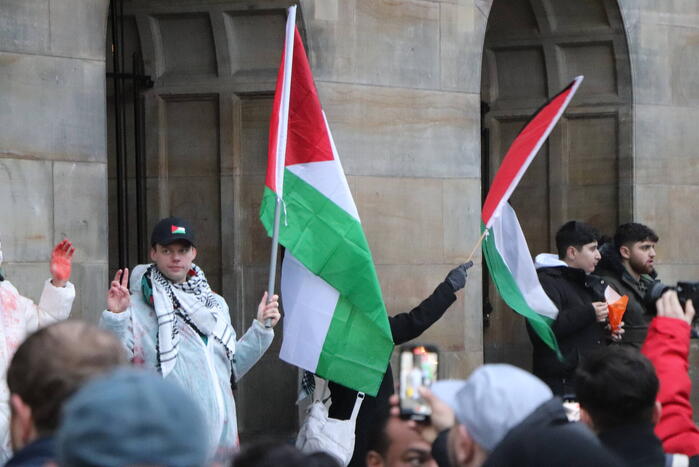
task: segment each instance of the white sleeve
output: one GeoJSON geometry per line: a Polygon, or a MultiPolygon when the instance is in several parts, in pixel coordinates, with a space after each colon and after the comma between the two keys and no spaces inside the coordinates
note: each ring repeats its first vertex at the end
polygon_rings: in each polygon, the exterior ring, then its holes
{"type": "Polygon", "coordinates": [[[126,351],[127,357],[130,362],[133,358],[134,350],[134,335],[132,319],[132,311],[130,306],[127,310],[121,313],[114,313],[108,310],[103,311],[99,324],[100,327],[113,333],[122,343],[126,351]]]}
{"type": "Polygon", "coordinates": [[[255,319],[252,325],[248,330],[236,343],[235,366],[235,371],[236,381],[241,378],[255,365],[272,343],[274,337],[274,333],[273,329],[264,327],[259,321],[255,319]]]}
{"type": "Polygon", "coordinates": [[[41,327],[60,321],[67,319],[70,314],[73,302],[76,294],[74,285],[69,281],[64,287],[56,287],[51,284],[51,280],[49,279],[45,282],[38,306],[29,299],[22,297],[22,303],[24,310],[24,314],[27,325],[26,327],[28,333],[32,332],[41,327]]]}

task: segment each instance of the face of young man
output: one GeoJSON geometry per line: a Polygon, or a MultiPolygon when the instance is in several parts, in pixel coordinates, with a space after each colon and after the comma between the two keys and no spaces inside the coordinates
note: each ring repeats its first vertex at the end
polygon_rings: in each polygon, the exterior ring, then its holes
{"type": "Polygon", "coordinates": [[[598,243],[595,241],[584,245],[578,249],[572,246],[568,247],[567,254],[565,261],[570,267],[576,268],[584,270],[588,274],[593,272],[597,264],[601,258],[598,248],[598,243]]]}
{"type": "Polygon", "coordinates": [[[370,451],[367,457],[367,465],[371,467],[379,466],[388,467],[437,467],[436,461],[431,457],[431,445],[421,437],[419,433],[406,421],[392,416],[387,423],[385,430],[390,443],[386,453],[385,457],[380,455],[374,451],[370,451]]]}
{"type": "Polygon", "coordinates": [[[620,249],[620,253],[623,259],[628,266],[635,275],[650,274],[654,268],[654,259],[656,255],[656,243],[649,240],[634,243],[630,246],[622,246],[620,249]]]}
{"type": "Polygon", "coordinates": [[[156,265],[160,272],[171,281],[175,283],[182,283],[186,281],[188,273],[197,254],[196,248],[187,242],[180,242],[178,241],[165,246],[157,244],[151,249],[151,259],[156,265]]]}

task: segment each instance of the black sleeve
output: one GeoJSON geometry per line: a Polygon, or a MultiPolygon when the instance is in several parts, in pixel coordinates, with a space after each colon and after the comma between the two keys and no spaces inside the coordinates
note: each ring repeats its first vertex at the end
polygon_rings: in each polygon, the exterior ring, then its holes
{"type": "Polygon", "coordinates": [[[431,454],[433,458],[439,467],[450,467],[448,448],[448,438],[449,428],[440,432],[437,437],[434,441],[431,448],[431,454]]]}
{"type": "Polygon", "coordinates": [[[577,332],[595,322],[595,315],[594,308],[591,303],[587,303],[578,305],[568,305],[564,296],[564,292],[558,287],[557,280],[540,273],[539,278],[543,289],[559,310],[558,316],[552,325],[552,330],[557,338],[564,338],[577,332]]]}
{"type": "Polygon", "coordinates": [[[389,321],[394,343],[398,345],[406,342],[419,336],[435,322],[440,318],[449,307],[456,299],[455,293],[450,285],[446,282],[442,282],[429,297],[424,300],[416,307],[409,312],[399,314],[389,317],[389,321]]]}

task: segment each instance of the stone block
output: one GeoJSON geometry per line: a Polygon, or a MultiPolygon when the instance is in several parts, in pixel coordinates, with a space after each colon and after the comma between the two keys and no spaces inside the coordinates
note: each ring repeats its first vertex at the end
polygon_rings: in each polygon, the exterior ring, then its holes
{"type": "Polygon", "coordinates": [[[105,26],[108,15],[109,0],[50,0],[51,50],[51,55],[83,58],[100,61],[105,61],[105,26]]]}
{"type": "Polygon", "coordinates": [[[486,24],[483,16],[477,13],[477,8],[473,3],[459,4],[452,4],[444,2],[440,5],[440,87],[444,90],[480,93],[481,85],[481,77],[482,47],[486,24]]]}
{"type": "Polygon", "coordinates": [[[658,274],[658,279],[667,284],[675,286],[678,281],[687,281],[694,282],[699,281],[699,264],[679,264],[667,262],[660,254],[662,254],[662,249],[667,240],[661,237],[659,245],[659,255],[657,258],[656,270],[658,274]]]}
{"type": "Polygon", "coordinates": [[[426,91],[317,82],[319,92],[345,173],[353,175],[422,177],[480,177],[480,96],[470,94],[426,91]]]}
{"type": "MultiPolygon", "coordinates": [[[[467,179],[443,179],[443,235],[444,247],[443,258],[446,263],[457,264],[464,261],[472,250],[480,235],[481,187],[480,179],[474,178],[467,179]]],[[[480,262],[480,254],[478,249],[475,255],[474,262],[480,262]]]]}
{"type": "Polygon", "coordinates": [[[699,180],[699,167],[696,163],[696,149],[699,145],[699,132],[695,131],[696,122],[699,118],[699,109],[687,107],[652,105],[637,105],[635,109],[635,158],[634,162],[635,182],[639,184],[654,184],[661,183],[680,184],[696,184],[699,180]]]}
{"type": "Polygon", "coordinates": [[[658,246],[658,260],[664,263],[692,265],[699,264],[699,251],[696,247],[697,229],[695,220],[699,214],[696,204],[689,201],[699,199],[699,186],[683,185],[636,185],[634,199],[635,221],[649,225],[655,230],[660,238],[658,246]]]}
{"type": "Polygon", "coordinates": [[[54,212],[51,163],[46,161],[37,161],[0,158],[0,211],[2,215],[0,222],[0,237],[5,262],[49,261],[53,242],[53,220],[54,212]]]}
{"type": "Polygon", "coordinates": [[[443,224],[444,212],[442,186],[442,181],[437,179],[411,179],[380,177],[352,177],[351,187],[360,217],[364,219],[363,226],[376,264],[431,264],[443,262],[444,242],[443,224]]]}
{"type": "MultiPolygon", "coordinates": [[[[35,303],[39,302],[45,281],[51,277],[48,261],[32,262],[13,262],[3,261],[2,267],[6,274],[6,279],[10,281],[17,289],[20,294],[30,299],[35,303]]],[[[3,243],[3,250],[5,250],[4,241],[3,243]]]]}
{"type": "Polygon", "coordinates": [[[316,16],[317,2],[304,2],[303,9],[307,24],[310,58],[316,81],[334,81],[414,88],[440,89],[440,5],[435,2],[420,0],[409,0],[398,2],[386,0],[349,0],[338,2],[337,13],[327,14],[329,9],[323,8],[316,16]]]}
{"type": "Polygon", "coordinates": [[[45,159],[106,162],[104,62],[49,57],[36,55],[23,55],[0,53],[0,93],[3,97],[3,110],[0,114],[0,153],[28,155],[45,159]]]}
{"type": "Polygon", "coordinates": [[[85,320],[96,324],[99,320],[102,312],[106,307],[106,294],[110,281],[113,277],[109,277],[106,263],[76,263],[73,267],[73,273],[71,279],[76,288],[76,298],[72,310],[71,317],[85,320]]]}
{"type": "Polygon", "coordinates": [[[448,351],[440,352],[440,378],[449,379],[465,379],[469,377],[472,372],[484,363],[483,350],[476,350],[467,352],[458,352],[448,351]]]}
{"type": "Polygon", "coordinates": [[[0,49],[9,52],[45,53],[49,50],[51,33],[50,20],[50,0],[4,0],[0,9],[0,49]]]}
{"type": "Polygon", "coordinates": [[[76,249],[75,260],[79,262],[86,261],[107,261],[107,230],[108,220],[105,208],[107,204],[107,187],[104,181],[106,177],[106,165],[101,163],[89,163],[55,162],[53,169],[53,200],[54,229],[53,240],[54,244],[67,237],[74,243],[76,249]]]}

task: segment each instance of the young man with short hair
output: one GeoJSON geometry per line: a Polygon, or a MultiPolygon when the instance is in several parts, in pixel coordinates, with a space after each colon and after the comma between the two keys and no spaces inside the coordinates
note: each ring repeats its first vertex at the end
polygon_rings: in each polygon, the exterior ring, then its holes
{"type": "Polygon", "coordinates": [[[660,404],[656,401],[659,385],[658,379],[650,361],[634,348],[611,346],[599,350],[588,356],[577,369],[576,378],[576,393],[580,406],[581,420],[596,432],[604,445],[629,465],[657,466],[661,467],[665,465],[665,455],[660,441],[653,432],[653,428],[660,415],[660,404]]]}
{"type": "Polygon", "coordinates": [[[647,290],[657,282],[655,268],[656,245],[659,239],[656,233],[648,227],[639,223],[629,223],[618,226],[613,241],[601,247],[602,258],[594,273],[603,279],[619,294],[628,296],[629,300],[623,319],[625,332],[620,343],[640,349],[647,333],[649,323],[652,318],[644,298],[647,290]]]}
{"type": "Polygon", "coordinates": [[[559,310],[558,316],[551,326],[564,359],[561,362],[557,356],[536,334],[527,323],[527,327],[533,346],[533,373],[549,385],[554,393],[559,396],[574,395],[574,372],[580,360],[595,349],[606,344],[606,335],[605,328],[608,316],[607,304],[604,300],[604,292],[605,284],[598,278],[591,275],[600,259],[600,254],[597,248],[599,235],[596,229],[589,225],[578,221],[569,221],[560,228],[556,235],[557,255],[545,253],[537,255],[535,262],[540,283],[546,293],[559,310]]]}
{"type": "Polygon", "coordinates": [[[263,294],[255,319],[247,332],[237,341],[225,300],[211,290],[203,271],[193,263],[197,255],[196,242],[191,225],[183,219],[172,217],[161,220],[155,227],[151,237],[151,264],[139,265],[132,272],[129,292],[129,270],[118,270],[108,292],[107,301],[108,308],[102,315],[101,325],[117,334],[127,350],[128,357],[135,363],[158,371],[163,377],[179,384],[193,396],[203,411],[209,431],[208,442],[213,457],[225,462],[238,447],[238,435],[236,413],[232,387],[260,358],[271,344],[274,334],[272,327],[279,321],[278,298],[275,294],[267,304],[267,294],[263,294]],[[271,327],[264,327],[266,319],[271,327]]]}
{"type": "Polygon", "coordinates": [[[8,368],[7,381],[11,394],[10,398],[11,414],[9,431],[15,453],[6,465],[12,467],[43,465],[55,459],[54,434],[58,427],[62,408],[65,402],[88,380],[127,362],[120,342],[110,333],[85,322],[77,321],[64,321],[41,329],[28,337],[17,350],[8,368]]]}
{"type": "Polygon", "coordinates": [[[399,467],[404,466],[427,467],[437,467],[437,463],[431,454],[431,444],[424,439],[417,430],[413,422],[390,416],[384,406],[378,410],[385,413],[377,414],[368,434],[367,444],[366,467],[399,467]]]}

